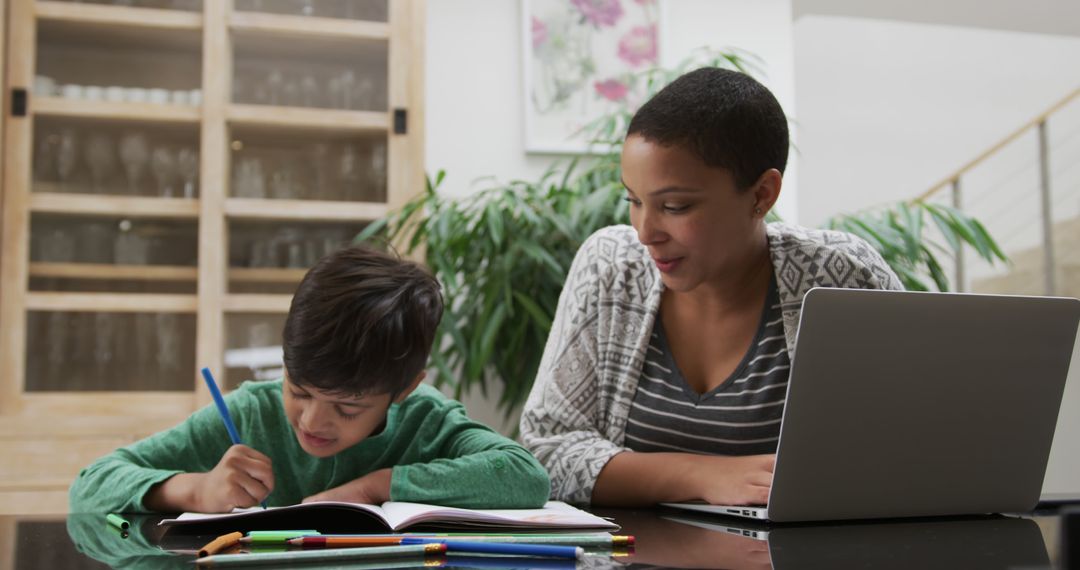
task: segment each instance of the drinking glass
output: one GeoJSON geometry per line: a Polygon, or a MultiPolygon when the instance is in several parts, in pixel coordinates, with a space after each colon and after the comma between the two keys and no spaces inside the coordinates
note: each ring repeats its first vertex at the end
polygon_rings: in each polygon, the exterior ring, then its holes
{"type": "Polygon", "coordinates": [[[283,86],[284,80],[283,75],[280,70],[274,70],[269,73],[267,80],[268,102],[271,105],[281,105],[283,96],[283,86]]]}
{"type": "Polygon", "coordinates": [[[115,144],[112,137],[105,133],[96,132],[90,135],[86,143],[85,158],[90,170],[94,191],[98,193],[107,193],[106,182],[111,178],[117,163],[115,144]]]}
{"type": "Polygon", "coordinates": [[[130,220],[124,219],[118,225],[118,232],[115,242],[114,257],[117,264],[126,265],[146,265],[148,260],[149,241],[136,231],[133,224],[130,220]]]}
{"type": "Polygon", "coordinates": [[[127,175],[129,194],[140,195],[140,184],[143,172],[148,162],[150,153],[148,139],[144,133],[133,131],[125,133],[121,138],[119,145],[119,156],[127,175]]]}
{"type": "Polygon", "coordinates": [[[163,197],[175,197],[176,194],[174,186],[178,171],[176,155],[172,149],[166,146],[159,146],[152,151],[151,162],[151,170],[157,183],[157,195],[163,197]]]}
{"type": "Polygon", "coordinates": [[[78,164],[78,134],[72,129],[64,129],[60,132],[57,153],[57,171],[60,183],[61,191],[66,192],[71,190],[69,186],[71,176],[78,164]]]}
{"type": "Polygon", "coordinates": [[[339,81],[341,99],[337,105],[343,109],[353,109],[354,98],[356,91],[356,80],[355,71],[348,69],[341,74],[339,81]]]}
{"type": "Polygon", "coordinates": [[[308,74],[303,77],[300,84],[301,98],[301,102],[303,106],[311,108],[321,107],[321,101],[319,95],[318,83],[313,75],[308,74]]]}
{"type": "Polygon", "coordinates": [[[93,325],[94,329],[93,342],[93,356],[97,377],[104,380],[110,377],[115,359],[115,339],[117,335],[117,321],[112,313],[93,313],[93,325]]]}
{"type": "Polygon", "coordinates": [[[172,313],[159,313],[155,314],[157,349],[157,365],[160,376],[169,380],[180,370],[180,340],[179,319],[177,315],[172,313]]]}
{"type": "Polygon", "coordinates": [[[349,143],[342,146],[338,162],[338,178],[341,185],[340,191],[343,200],[356,200],[360,198],[359,193],[359,183],[362,175],[361,168],[361,157],[358,149],[355,144],[349,143]]]}
{"type": "Polygon", "coordinates": [[[42,133],[36,145],[36,151],[34,157],[34,164],[35,180],[42,182],[55,180],[58,173],[58,165],[57,161],[60,137],[55,133],[42,133]]]}
{"type": "Polygon", "coordinates": [[[195,198],[197,194],[196,189],[196,183],[199,173],[199,155],[196,149],[189,147],[183,147],[178,151],[177,158],[177,163],[180,175],[183,181],[183,197],[188,198],[195,198]]]}
{"type": "Polygon", "coordinates": [[[380,142],[372,147],[370,157],[370,164],[368,170],[368,191],[364,199],[374,202],[385,202],[387,182],[387,148],[385,144],[380,142]]]}

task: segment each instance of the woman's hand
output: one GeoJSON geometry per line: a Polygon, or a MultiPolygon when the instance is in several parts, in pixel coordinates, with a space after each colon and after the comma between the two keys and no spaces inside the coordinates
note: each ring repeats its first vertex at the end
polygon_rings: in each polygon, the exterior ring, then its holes
{"type": "Polygon", "coordinates": [[[335,501],[355,503],[375,504],[377,505],[390,500],[390,495],[392,468],[378,470],[339,486],[305,498],[302,502],[306,503],[316,501],[335,501]]]}
{"type": "Polygon", "coordinates": [[[690,488],[694,490],[695,497],[711,504],[728,505],[763,505],[767,503],[772,481],[776,458],[775,454],[747,456],[698,456],[687,476],[690,488]]]}
{"type": "Polygon", "coordinates": [[[714,456],[684,453],[623,452],[613,457],[602,469],[593,490],[592,503],[598,506],[648,506],[663,502],[679,502],[702,500],[714,504],[746,505],[767,503],[775,461],[775,454],[748,456],[714,456]]]}

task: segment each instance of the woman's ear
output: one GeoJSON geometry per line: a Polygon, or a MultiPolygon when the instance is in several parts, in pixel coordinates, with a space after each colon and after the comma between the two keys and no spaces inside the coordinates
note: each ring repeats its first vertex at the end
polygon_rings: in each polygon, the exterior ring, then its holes
{"type": "Polygon", "coordinates": [[[394,400],[396,404],[401,402],[416,389],[426,376],[426,371],[421,371],[419,375],[414,380],[407,388],[400,392],[394,400]]]}
{"type": "Polygon", "coordinates": [[[763,218],[774,205],[780,195],[782,184],[782,175],[778,169],[770,168],[763,173],[755,183],[753,187],[754,196],[755,200],[754,205],[754,215],[759,216],[763,218]]]}

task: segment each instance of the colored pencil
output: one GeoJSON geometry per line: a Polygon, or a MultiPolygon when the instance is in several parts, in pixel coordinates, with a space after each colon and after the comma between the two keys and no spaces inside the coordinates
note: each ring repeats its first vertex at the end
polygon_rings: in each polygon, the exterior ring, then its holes
{"type": "MultiPolygon", "coordinates": [[[[493,556],[473,556],[460,555],[447,556],[444,566],[456,568],[496,568],[504,570],[573,570],[578,567],[576,560],[549,558],[507,557],[493,556]]],[[[350,566],[350,570],[354,569],[350,566]]]]}
{"type": "Polygon", "coordinates": [[[405,537],[463,540],[478,542],[495,542],[515,544],[534,544],[569,545],[587,547],[625,547],[634,545],[634,537],[627,535],[582,535],[474,534],[460,533],[434,534],[419,533],[415,534],[333,535],[305,536],[288,540],[289,545],[315,548],[324,547],[342,547],[399,544],[405,537]]]}
{"type": "Polygon", "coordinates": [[[496,542],[483,542],[452,540],[433,538],[406,537],[401,540],[401,545],[418,544],[444,544],[448,553],[459,552],[464,553],[487,554],[535,557],[545,557],[567,559],[580,559],[584,554],[583,548],[575,546],[561,546],[537,544],[515,544],[496,542]]]}
{"type": "Polygon", "coordinates": [[[319,561],[367,560],[385,558],[404,558],[408,557],[421,558],[425,556],[445,553],[447,548],[445,544],[417,544],[415,545],[390,546],[356,549],[336,549],[292,551],[268,553],[236,554],[225,554],[209,556],[196,561],[199,566],[238,566],[268,564],[284,564],[288,565],[319,561]]]}
{"type": "Polygon", "coordinates": [[[118,515],[114,514],[108,514],[106,517],[108,522],[113,526],[118,528],[121,530],[126,530],[130,527],[130,523],[118,515]]]}
{"type": "Polygon", "coordinates": [[[220,536],[208,543],[199,550],[197,556],[201,558],[216,554],[237,544],[244,535],[240,532],[235,532],[220,536]]]}
{"type": "MultiPolygon", "coordinates": [[[[231,442],[235,445],[242,444],[239,434],[232,419],[224,399],[212,374],[208,367],[203,367],[201,372],[229,435],[231,442]]],[[[267,508],[267,503],[265,499],[260,503],[264,509],[267,508]]]]}
{"type": "Polygon", "coordinates": [[[245,544],[286,544],[289,539],[305,536],[317,536],[321,534],[316,530],[268,530],[264,531],[249,531],[246,536],[242,537],[239,542],[245,544]]]}

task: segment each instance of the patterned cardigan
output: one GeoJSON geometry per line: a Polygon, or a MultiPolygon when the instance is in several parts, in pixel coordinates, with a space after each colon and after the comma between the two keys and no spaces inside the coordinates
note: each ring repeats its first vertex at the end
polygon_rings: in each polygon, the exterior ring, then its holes
{"type": "MultiPolygon", "coordinates": [[[[588,504],[600,470],[613,456],[628,449],[623,446],[627,417],[638,383],[663,288],[658,269],[630,226],[611,226],[595,233],[580,247],[567,277],[535,382],[522,414],[520,430],[524,444],[550,472],[553,499],[588,504]]],[[[815,286],[872,289],[903,289],[899,279],[876,251],[862,239],[843,232],[809,229],[775,222],[767,226],[770,254],[777,281],[788,350],[792,355],[803,295],[815,286]]]]}

